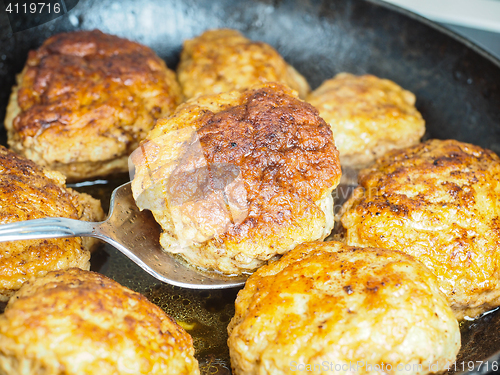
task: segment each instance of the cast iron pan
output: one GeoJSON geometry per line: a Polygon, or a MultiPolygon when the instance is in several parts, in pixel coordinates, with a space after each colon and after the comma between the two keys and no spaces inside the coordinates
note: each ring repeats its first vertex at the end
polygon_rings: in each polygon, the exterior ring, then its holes
{"type": "MultiPolygon", "coordinates": [[[[500,152],[500,62],[463,39],[419,17],[376,1],[346,0],[289,0],[221,0],[217,1],[189,0],[117,0],[113,2],[101,0],[80,0],[79,4],[67,14],[46,24],[13,34],[9,32],[8,20],[4,11],[0,15],[0,119],[4,117],[8,97],[17,73],[21,71],[29,50],[36,48],[49,36],[62,31],[99,28],[103,31],[131,39],[152,47],[174,69],[176,65],[183,40],[197,35],[209,28],[228,27],[238,29],[252,39],[265,41],[273,46],[307,78],[313,88],[336,73],[345,71],[357,74],[370,73],[393,80],[417,95],[417,106],[427,123],[427,137],[456,139],[472,143],[500,152]]],[[[197,354],[203,373],[229,374],[226,326],[234,311],[234,300],[237,290],[218,292],[185,291],[155,281],[109,246],[104,248],[92,257],[93,268],[142,293],[185,325],[194,338],[197,354]]],[[[500,313],[494,311],[478,320],[462,324],[462,348],[452,373],[474,369],[472,373],[486,373],[500,365],[500,313]],[[480,362],[488,359],[489,363],[478,369],[480,362]]],[[[110,190],[127,178],[123,176],[108,180],[106,184],[83,188],[107,202],[110,190]]],[[[4,132],[0,141],[6,144],[4,132]]]]}

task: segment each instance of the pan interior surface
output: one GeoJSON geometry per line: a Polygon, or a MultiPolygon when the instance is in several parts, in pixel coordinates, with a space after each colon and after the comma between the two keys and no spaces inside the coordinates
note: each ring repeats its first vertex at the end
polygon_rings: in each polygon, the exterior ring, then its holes
{"type": "MultiPolygon", "coordinates": [[[[369,73],[392,80],[416,95],[418,109],[426,120],[427,138],[456,139],[488,148],[500,155],[500,62],[467,42],[414,16],[408,16],[378,3],[355,0],[289,0],[221,0],[215,1],[193,0],[104,1],[98,0],[80,0],[77,6],[67,14],[41,26],[12,34],[5,14],[0,15],[0,117],[4,118],[10,90],[25,62],[29,50],[39,47],[45,39],[58,32],[98,28],[102,31],[137,41],[151,47],[174,69],[177,63],[183,40],[197,36],[206,29],[225,27],[238,29],[250,38],[272,44],[315,88],[323,81],[342,71],[358,74],[369,73]]],[[[238,290],[208,291],[183,290],[158,282],[107,244],[92,256],[92,268],[143,294],[180,322],[193,337],[202,374],[230,374],[226,327],[234,312],[234,301],[238,290]]],[[[462,348],[452,371],[457,373],[478,367],[480,361],[491,360],[489,369],[482,367],[478,373],[492,371],[491,364],[500,361],[500,313],[492,312],[475,321],[462,323],[462,348]]],[[[127,181],[127,176],[116,176],[106,183],[77,188],[90,193],[107,205],[112,189],[127,181]]],[[[6,145],[6,135],[4,129],[0,133],[0,142],[6,145]]]]}

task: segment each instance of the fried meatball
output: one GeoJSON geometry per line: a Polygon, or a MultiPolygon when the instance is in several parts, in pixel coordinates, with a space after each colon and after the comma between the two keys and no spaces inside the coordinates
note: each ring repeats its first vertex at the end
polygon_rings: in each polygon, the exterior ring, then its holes
{"type": "Polygon", "coordinates": [[[162,374],[177,375],[199,374],[198,363],[193,356],[194,350],[191,337],[171,318],[144,297],[97,273],[75,269],[64,271],[54,271],[41,278],[28,282],[12,297],[0,319],[0,373],[7,375],[27,375],[36,374],[53,375],[162,374]]]}
{"type": "Polygon", "coordinates": [[[189,98],[206,94],[217,94],[234,90],[245,89],[264,82],[279,82],[288,86],[299,93],[300,98],[305,98],[310,89],[306,79],[301,75],[279,55],[277,51],[266,43],[253,41],[246,38],[237,31],[229,29],[208,30],[194,39],[185,41],[178,69],[178,78],[185,97],[189,98]]]}
{"type": "Polygon", "coordinates": [[[344,372],[337,369],[336,373],[349,373],[349,363],[356,369],[350,373],[371,374],[384,373],[395,374],[398,365],[410,365],[411,369],[404,374],[423,374],[444,370],[455,358],[460,346],[460,335],[458,323],[439,288],[435,276],[422,264],[404,253],[383,249],[350,247],[333,241],[329,242],[313,242],[300,245],[277,261],[262,267],[250,277],[236,298],[236,312],[228,327],[231,363],[234,374],[292,374],[301,369],[319,374],[321,369],[334,372],[335,366],[344,365],[344,372]],[[377,371],[372,368],[376,365],[383,370],[377,371]]]}
{"type": "MultiPolygon", "coordinates": [[[[132,190],[139,208],[151,208],[151,201],[170,201],[166,208],[151,210],[163,229],[160,241],[166,251],[179,254],[195,265],[228,273],[252,271],[277,254],[282,254],[303,242],[326,238],[333,226],[333,200],[331,193],[340,180],[341,173],[338,155],[330,129],[312,106],[296,98],[290,89],[278,84],[270,83],[247,90],[200,97],[181,105],[172,117],[159,120],[137,154],[132,155],[136,168],[136,174],[132,182],[132,190]],[[229,226],[214,230],[222,220],[221,211],[216,200],[217,191],[207,195],[198,195],[205,186],[219,184],[220,180],[210,177],[198,182],[202,173],[170,174],[175,165],[195,170],[202,162],[211,175],[219,174],[218,165],[231,166],[239,172],[240,184],[234,190],[242,189],[233,201],[247,208],[239,221],[233,220],[229,226]],[[178,144],[190,143],[178,137],[179,130],[193,129],[200,146],[199,159],[182,161],[185,155],[193,156],[197,153],[190,148],[176,150],[178,144]],[[195,237],[189,245],[185,245],[185,239],[192,231],[206,235],[195,237]],[[180,203],[174,201],[183,197],[189,189],[194,195],[180,203]],[[182,216],[181,220],[174,222],[174,209],[182,216]],[[189,226],[187,218],[192,218],[193,225],[189,226]],[[162,182],[170,180],[168,188],[162,182]]],[[[220,199],[222,205],[231,205],[231,200],[220,199]]],[[[230,207],[232,217],[241,212],[230,207]]],[[[233,172],[227,166],[226,176],[233,172]]]]}
{"type": "Polygon", "coordinates": [[[156,118],[169,116],[181,101],[181,93],[175,75],[152,50],[139,44],[94,30],[59,34],[48,39],[38,50],[30,52],[25,68],[19,76],[11,96],[5,121],[9,144],[12,149],[43,166],[61,172],[71,180],[80,180],[128,170],[128,157],[153,126],[156,118]]]}
{"type": "Polygon", "coordinates": [[[371,75],[356,76],[346,73],[341,73],[324,83],[307,97],[307,101],[317,108],[320,114],[331,127],[340,156],[342,166],[361,168],[370,164],[377,158],[389,150],[407,147],[418,143],[425,131],[425,123],[421,115],[414,106],[416,100],[414,94],[403,89],[392,81],[385,79],[381,79],[371,75]]]}
{"type": "Polygon", "coordinates": [[[343,208],[344,213],[341,220],[345,233],[347,244],[355,246],[369,246],[400,250],[415,257],[423,263],[437,276],[441,290],[445,293],[457,318],[462,319],[465,315],[473,317],[500,304],[500,159],[492,152],[476,146],[452,140],[433,140],[406,149],[391,152],[380,158],[372,168],[361,171],[358,187],[343,208]]]}
{"type": "MultiPolygon", "coordinates": [[[[50,217],[64,217],[89,221],[99,221],[105,217],[99,201],[83,193],[78,193],[64,186],[64,176],[57,172],[45,171],[33,163],[0,145],[0,225],[18,221],[50,217]]],[[[45,275],[48,271],[78,267],[89,270],[90,249],[97,241],[90,238],[61,238],[59,239],[46,239],[5,242],[0,243],[0,301],[5,301],[29,279],[33,277],[45,275]]]]}

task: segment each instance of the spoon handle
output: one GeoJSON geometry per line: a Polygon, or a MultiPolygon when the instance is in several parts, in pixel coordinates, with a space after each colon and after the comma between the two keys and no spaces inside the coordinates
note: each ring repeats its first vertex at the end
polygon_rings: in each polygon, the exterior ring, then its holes
{"type": "Polygon", "coordinates": [[[41,239],[70,237],[95,237],[99,235],[94,232],[100,223],[89,222],[64,218],[44,218],[38,219],[23,221],[0,225],[0,242],[14,241],[19,240],[41,239]]]}

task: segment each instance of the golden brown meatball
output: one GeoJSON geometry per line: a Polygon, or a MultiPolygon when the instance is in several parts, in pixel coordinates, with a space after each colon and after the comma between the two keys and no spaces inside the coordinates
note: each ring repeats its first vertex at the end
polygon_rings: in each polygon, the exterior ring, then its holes
{"type": "Polygon", "coordinates": [[[458,324],[444,296],[440,291],[435,277],[423,264],[400,252],[373,248],[355,248],[333,241],[301,244],[278,260],[257,270],[248,280],[236,299],[236,312],[228,327],[231,362],[234,374],[293,374],[298,372],[319,373],[327,372],[364,374],[397,373],[398,365],[411,366],[404,374],[424,374],[445,369],[453,361],[460,347],[460,334],[458,324]],[[379,371],[374,370],[375,365],[379,367],[379,371]],[[344,366],[342,372],[337,366],[344,366]]]}
{"type": "Polygon", "coordinates": [[[266,43],[253,41],[246,38],[237,31],[229,29],[208,30],[194,39],[185,41],[178,69],[178,78],[185,97],[189,98],[206,94],[217,94],[234,90],[245,89],[264,82],[279,82],[288,86],[299,93],[300,98],[305,98],[310,89],[307,81],[270,46],[266,43]]]}
{"type": "Polygon", "coordinates": [[[28,282],[12,297],[0,319],[0,373],[7,375],[84,375],[155,374],[184,375],[199,374],[191,337],[171,318],[144,297],[97,273],[75,269],[64,271],[54,271],[41,278],[28,282]]]}
{"type": "Polygon", "coordinates": [[[324,83],[307,97],[307,101],[319,110],[320,114],[331,127],[340,156],[342,166],[358,168],[369,165],[377,158],[389,150],[407,147],[418,143],[425,131],[425,123],[420,114],[415,107],[415,96],[410,92],[403,89],[392,81],[385,79],[380,79],[371,75],[356,76],[346,73],[341,73],[324,83]]]}
{"type": "Polygon", "coordinates": [[[296,98],[291,90],[278,84],[266,84],[250,90],[203,96],[181,105],[172,117],[159,120],[137,153],[132,155],[136,168],[132,189],[139,208],[150,208],[163,229],[160,241],[166,251],[179,254],[195,265],[228,273],[237,273],[254,270],[275,255],[284,253],[303,242],[326,238],[333,226],[333,201],[331,193],[339,181],[341,174],[338,155],[330,129],[312,106],[296,98]],[[237,171],[233,177],[240,184],[227,184],[233,191],[212,190],[204,195],[205,187],[222,183],[233,171],[237,171]],[[228,205],[231,224],[224,223],[224,211],[228,205]],[[157,202],[168,201],[168,207],[154,206],[157,202]],[[196,137],[196,143],[189,140],[190,131],[196,137]],[[218,194],[227,194],[225,197],[218,200],[218,194]]]}
{"type": "Polygon", "coordinates": [[[500,202],[500,159],[492,152],[476,146],[452,140],[432,140],[419,145],[389,153],[379,159],[373,167],[362,171],[359,177],[359,186],[343,208],[344,212],[341,222],[346,232],[346,241],[348,245],[381,247],[403,251],[415,257],[427,266],[437,276],[441,290],[445,293],[457,318],[461,319],[466,315],[473,317],[500,304],[500,202]]]}
{"type": "Polygon", "coordinates": [[[127,158],[153,126],[155,119],[170,115],[182,99],[175,75],[152,50],[139,44],[94,30],[59,34],[48,39],[38,50],[30,52],[25,68],[18,77],[18,84],[13,90],[7,112],[5,123],[8,132],[9,144],[12,149],[45,167],[62,172],[72,181],[128,170],[127,158]]]}
{"type": "MultiPolygon", "coordinates": [[[[0,225],[18,221],[35,219],[47,217],[64,217],[89,221],[99,221],[105,217],[99,201],[83,193],[78,193],[64,186],[64,176],[57,172],[45,171],[33,163],[0,145],[0,225]]],[[[89,270],[90,249],[97,241],[90,238],[61,238],[55,239],[31,240],[0,243],[0,301],[5,301],[28,280],[33,277],[43,276],[50,271],[78,267],[89,270]]]]}

